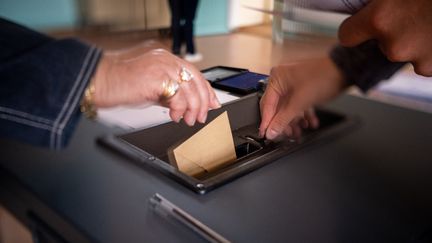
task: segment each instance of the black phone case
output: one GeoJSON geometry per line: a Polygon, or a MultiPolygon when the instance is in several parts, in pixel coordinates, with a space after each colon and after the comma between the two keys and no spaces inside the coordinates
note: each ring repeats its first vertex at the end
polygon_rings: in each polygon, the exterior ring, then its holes
{"type": "MultiPolygon", "coordinates": [[[[255,92],[259,91],[258,87],[257,86],[253,87],[253,86],[245,88],[241,88],[230,86],[223,84],[223,81],[237,77],[241,75],[244,75],[248,73],[254,73],[252,72],[251,72],[247,69],[238,68],[223,66],[213,66],[215,67],[208,68],[201,71],[203,74],[210,71],[217,69],[224,69],[224,70],[237,72],[236,74],[219,78],[215,78],[207,81],[211,82],[210,83],[212,87],[222,90],[241,95],[246,95],[255,92]]],[[[265,75],[263,74],[258,74],[261,75],[265,75]]]]}

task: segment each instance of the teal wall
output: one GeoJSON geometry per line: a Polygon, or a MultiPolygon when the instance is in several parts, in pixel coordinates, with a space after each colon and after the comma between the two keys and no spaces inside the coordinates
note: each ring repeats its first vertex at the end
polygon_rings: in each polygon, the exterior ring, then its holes
{"type": "Polygon", "coordinates": [[[229,32],[228,25],[228,0],[200,0],[195,21],[195,35],[204,35],[223,34],[229,32]]]}
{"type": "Polygon", "coordinates": [[[78,18],[77,8],[75,0],[0,0],[0,16],[10,19],[14,21],[32,28],[41,29],[63,28],[64,27],[68,28],[73,27],[77,24],[78,18]]]}
{"type": "MultiPolygon", "coordinates": [[[[77,25],[79,19],[76,0],[0,0],[0,16],[7,18],[29,27],[37,29],[71,28],[77,25]]],[[[195,35],[208,35],[228,33],[227,15],[228,11],[228,0],[200,0],[195,21],[195,35]]]]}

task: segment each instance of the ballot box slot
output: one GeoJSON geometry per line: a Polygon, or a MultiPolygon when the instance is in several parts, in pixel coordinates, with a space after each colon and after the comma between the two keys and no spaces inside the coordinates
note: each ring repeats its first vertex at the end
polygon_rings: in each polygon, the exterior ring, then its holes
{"type": "Polygon", "coordinates": [[[262,149],[262,147],[257,145],[250,142],[246,142],[236,146],[235,151],[236,149],[236,153],[237,159],[241,159],[246,157],[262,149]]]}
{"type": "Polygon", "coordinates": [[[236,145],[236,149],[237,159],[233,162],[221,167],[216,171],[210,172],[196,177],[195,179],[202,181],[211,181],[215,180],[217,181],[219,177],[224,177],[224,175],[238,173],[243,170],[244,167],[250,166],[250,164],[254,164],[257,159],[266,160],[266,156],[272,151],[278,150],[282,147],[283,143],[269,143],[265,146],[259,146],[253,143],[247,142],[236,145]]]}
{"type": "Polygon", "coordinates": [[[173,179],[198,193],[203,194],[218,187],[229,183],[237,178],[247,174],[295,151],[301,150],[308,144],[351,131],[359,122],[353,117],[324,109],[315,109],[321,126],[317,129],[306,129],[300,139],[286,139],[281,142],[273,142],[259,136],[258,129],[261,120],[259,108],[259,95],[253,94],[224,105],[221,109],[211,110],[208,115],[208,121],[212,120],[224,112],[228,112],[231,129],[237,158],[229,163],[225,164],[210,172],[193,177],[183,173],[170,163],[167,152],[169,148],[183,142],[205,126],[205,124],[200,124],[190,127],[185,124],[171,122],[154,127],[125,133],[118,135],[105,136],[99,140],[102,144],[107,145],[129,158],[140,166],[153,168],[159,170],[163,176],[167,176],[173,179]]]}

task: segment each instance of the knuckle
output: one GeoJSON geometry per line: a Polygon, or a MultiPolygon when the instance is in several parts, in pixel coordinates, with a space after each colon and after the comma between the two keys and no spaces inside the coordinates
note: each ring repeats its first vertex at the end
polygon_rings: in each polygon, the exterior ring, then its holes
{"type": "Polygon", "coordinates": [[[208,109],[209,103],[210,103],[207,97],[208,96],[203,96],[200,103],[201,104],[200,108],[201,106],[201,110],[203,110],[203,111],[208,109]]]}
{"type": "Polygon", "coordinates": [[[182,111],[186,109],[186,106],[184,102],[172,102],[170,106],[171,109],[175,111],[182,111]]]}
{"type": "Polygon", "coordinates": [[[275,75],[277,71],[277,67],[272,67],[270,73],[271,76],[275,75]]]}
{"type": "Polygon", "coordinates": [[[196,100],[191,102],[190,102],[188,106],[188,110],[192,111],[193,112],[197,112],[199,110],[200,106],[196,100]]]}
{"type": "Polygon", "coordinates": [[[270,72],[270,83],[278,82],[276,81],[279,80],[281,72],[285,69],[281,68],[281,67],[282,66],[275,66],[277,67],[273,67],[270,72]]]}
{"type": "Polygon", "coordinates": [[[382,33],[386,32],[388,25],[387,21],[388,17],[383,14],[384,13],[377,11],[375,11],[371,13],[370,21],[370,25],[372,30],[378,33],[382,33]]]}

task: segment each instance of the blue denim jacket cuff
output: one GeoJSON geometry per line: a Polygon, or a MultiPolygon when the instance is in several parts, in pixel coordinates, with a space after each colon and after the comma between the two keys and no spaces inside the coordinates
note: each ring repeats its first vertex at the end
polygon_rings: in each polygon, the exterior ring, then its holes
{"type": "Polygon", "coordinates": [[[0,79],[3,83],[0,93],[0,137],[6,137],[32,144],[57,149],[63,148],[69,141],[81,115],[79,107],[82,96],[96,69],[102,52],[99,48],[81,42],[75,39],[50,40],[43,44],[7,59],[0,67],[0,79]]]}
{"type": "Polygon", "coordinates": [[[94,75],[102,53],[101,49],[94,46],[89,46],[87,52],[86,56],[79,72],[80,75],[77,77],[69,93],[62,109],[54,123],[50,136],[50,148],[55,149],[60,149],[65,147],[68,143],[81,117],[80,104],[85,90],[94,75]]]}

